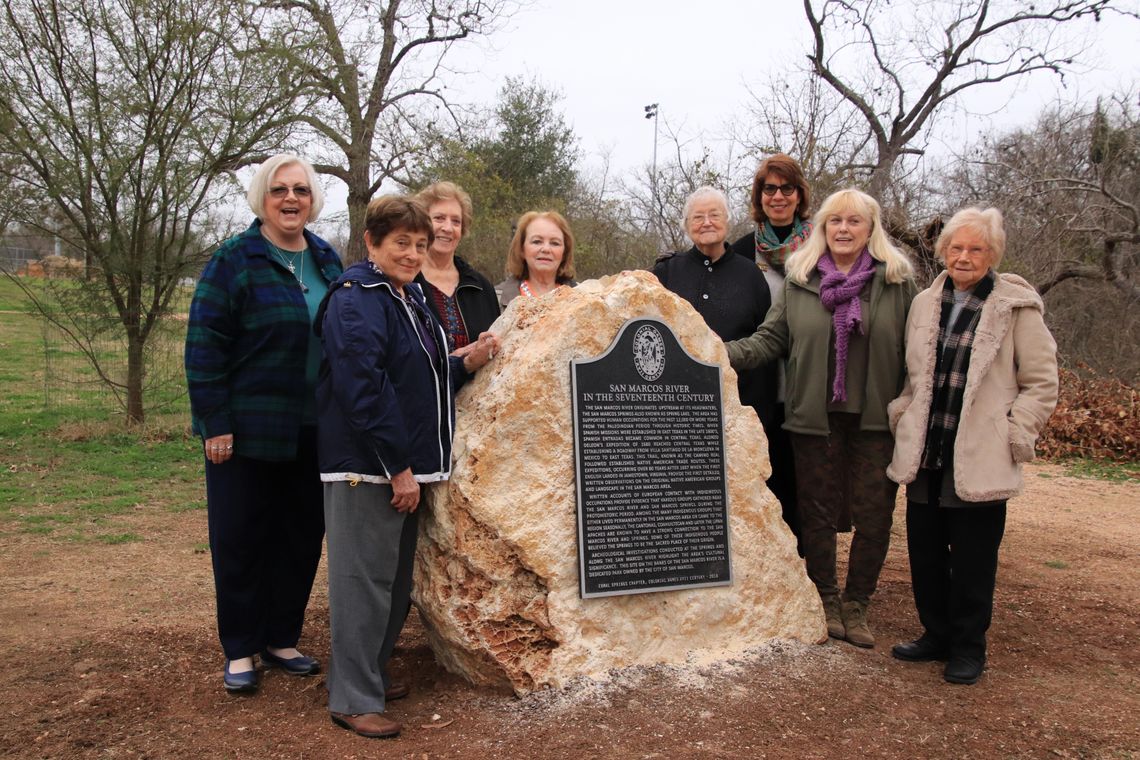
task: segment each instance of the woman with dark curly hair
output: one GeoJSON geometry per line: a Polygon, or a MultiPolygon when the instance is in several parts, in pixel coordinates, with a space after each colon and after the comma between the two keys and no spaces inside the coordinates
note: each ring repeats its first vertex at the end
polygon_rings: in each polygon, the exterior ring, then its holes
{"type": "MultiPolygon", "coordinates": [[[[773,296],[783,291],[786,259],[806,242],[813,229],[809,214],[811,193],[799,163],[785,154],[775,154],[762,161],[754,176],[751,193],[751,215],[756,224],[755,231],[742,236],[729,247],[731,251],[757,263],[773,296]]],[[[772,474],[766,483],[781,504],[783,519],[797,539],[799,554],[803,555],[794,463],[790,436],[783,427],[786,417],[786,362],[781,360],[755,371],[764,372],[764,387],[770,399],[762,406],[768,414],[762,419],[768,439],[772,474]]]]}

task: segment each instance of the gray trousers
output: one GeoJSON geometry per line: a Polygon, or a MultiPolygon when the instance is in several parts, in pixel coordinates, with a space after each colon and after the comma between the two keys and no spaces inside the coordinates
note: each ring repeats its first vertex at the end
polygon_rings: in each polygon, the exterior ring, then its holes
{"type": "Polygon", "coordinates": [[[327,679],[330,712],[354,714],[384,712],[386,688],[391,684],[386,668],[409,611],[418,522],[416,513],[400,513],[390,505],[393,493],[390,485],[361,482],[354,486],[345,481],[324,483],[324,508],[326,529],[331,641],[331,661],[327,679]]]}

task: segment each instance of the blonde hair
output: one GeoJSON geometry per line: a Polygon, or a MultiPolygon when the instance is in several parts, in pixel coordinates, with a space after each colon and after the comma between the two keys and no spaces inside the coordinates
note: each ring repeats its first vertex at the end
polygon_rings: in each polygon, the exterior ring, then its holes
{"type": "Polygon", "coordinates": [[[446,201],[454,201],[458,203],[461,209],[461,237],[466,236],[470,231],[473,220],[473,205],[470,195],[458,185],[449,181],[440,181],[427,186],[420,190],[414,197],[429,210],[435,204],[446,201]]]}
{"type": "Polygon", "coordinates": [[[564,253],[555,278],[557,283],[561,284],[572,280],[575,273],[573,259],[574,240],[567,221],[562,215],[555,211],[529,211],[522,215],[517,223],[509,249],[506,268],[506,273],[520,280],[528,279],[529,274],[523,251],[527,227],[534,221],[541,218],[549,220],[559,228],[564,237],[564,253]]]}
{"type": "Polygon", "coordinates": [[[315,221],[319,216],[324,204],[324,192],[318,181],[317,173],[311,164],[295,154],[283,153],[269,158],[260,165],[253,177],[247,191],[247,203],[257,218],[264,218],[265,210],[264,202],[270,185],[278,171],[284,167],[298,165],[304,170],[311,193],[310,210],[306,223],[315,221]]]}
{"type": "Polygon", "coordinates": [[[829,217],[846,212],[854,212],[868,221],[872,227],[867,247],[872,258],[886,265],[885,277],[888,283],[897,284],[913,277],[914,272],[912,264],[904,253],[891,243],[882,226],[880,204],[869,195],[855,188],[848,188],[836,192],[826,198],[813,218],[813,232],[804,246],[791,255],[786,262],[786,273],[789,278],[801,284],[806,284],[821,257],[827,252],[826,222],[829,217]]]}
{"type": "Polygon", "coordinates": [[[967,207],[956,212],[946,224],[940,234],[935,245],[935,255],[945,266],[945,253],[954,235],[963,229],[969,228],[981,235],[990,249],[991,255],[990,267],[996,269],[1003,257],[1006,244],[1006,234],[1004,230],[1003,217],[999,210],[992,207],[983,210],[977,207],[967,207]]]}

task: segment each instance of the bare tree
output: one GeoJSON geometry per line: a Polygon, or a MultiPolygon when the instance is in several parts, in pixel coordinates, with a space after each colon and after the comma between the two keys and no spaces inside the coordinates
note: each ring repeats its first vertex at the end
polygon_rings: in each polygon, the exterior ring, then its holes
{"type": "Polygon", "coordinates": [[[856,169],[867,165],[874,138],[861,114],[819,78],[805,70],[791,74],[776,74],[770,78],[764,90],[749,86],[748,119],[744,128],[738,129],[735,136],[754,165],[758,166],[762,158],[775,153],[785,153],[796,159],[811,184],[814,196],[822,197],[839,188],[856,183],[856,169]]]}
{"type": "Polygon", "coordinates": [[[1075,199],[1077,208],[1064,215],[1067,228],[1074,233],[1089,235],[1097,249],[1098,262],[1087,264],[1073,262],[1064,264],[1048,279],[1037,285],[1042,295],[1064,280],[1080,277],[1105,280],[1134,301],[1140,300],[1140,274],[1137,270],[1140,241],[1140,123],[1126,98],[1114,100],[1115,113],[1109,116],[1098,101],[1088,129],[1088,164],[1083,171],[1044,175],[1033,180],[1033,188],[1055,195],[1075,199]]]}
{"type": "Polygon", "coordinates": [[[649,165],[634,171],[631,179],[621,183],[622,190],[629,200],[632,219],[636,225],[655,236],[661,249],[671,251],[683,250],[688,248],[682,217],[685,200],[697,188],[707,185],[719,188],[731,197],[739,189],[743,176],[732,154],[732,142],[727,155],[721,155],[701,140],[683,138],[679,130],[664,122],[664,158],[657,164],[656,173],[649,165]]]}
{"type": "Polygon", "coordinates": [[[1043,113],[1033,125],[985,136],[964,157],[942,185],[953,190],[942,199],[947,211],[967,204],[995,205],[1003,210],[1009,245],[1002,267],[1026,276],[1047,299],[1049,321],[1063,356],[1081,359],[1101,371],[1132,379],[1140,372],[1140,308],[1140,177],[1140,119],[1135,112],[1134,96],[1118,96],[1095,107],[1061,104],[1043,113]]]}
{"type": "Polygon", "coordinates": [[[610,183],[610,156],[605,154],[601,156],[601,167],[596,173],[580,172],[574,190],[568,197],[567,212],[575,237],[575,264],[579,279],[602,276],[624,270],[646,268],[652,265],[657,253],[654,237],[633,221],[629,199],[622,194],[615,192],[610,183]]]}
{"type": "Polygon", "coordinates": [[[290,90],[271,71],[245,55],[246,30],[259,22],[231,4],[201,0],[0,0],[0,55],[5,60],[0,72],[0,173],[24,201],[17,209],[23,227],[61,238],[65,255],[82,261],[87,275],[41,297],[39,289],[26,289],[44,316],[55,323],[86,356],[102,380],[116,393],[130,421],[143,421],[147,346],[181,280],[202,260],[204,220],[221,197],[219,186],[246,154],[273,147],[290,90]],[[110,331],[124,339],[127,364],[124,378],[96,348],[96,339],[110,331]]]}
{"type": "Polygon", "coordinates": [[[411,158],[423,147],[419,131],[436,118],[455,118],[439,77],[445,56],[455,43],[472,35],[488,34],[515,4],[510,0],[262,0],[263,7],[279,11],[280,23],[264,36],[265,51],[275,53],[286,77],[302,85],[311,101],[295,115],[329,151],[314,163],[319,172],[341,179],[347,187],[350,235],[345,257],[350,262],[364,257],[363,229],[366,205],[387,179],[404,176],[411,158]]]}
{"type": "Polygon", "coordinates": [[[1104,106],[1099,102],[1093,110],[1065,105],[1044,114],[1034,126],[987,138],[957,178],[978,197],[995,198],[1013,218],[1026,220],[1022,232],[1046,253],[1030,262],[1035,285],[1043,295],[1069,279],[1103,280],[1134,301],[1140,298],[1140,122],[1128,97],[1118,96],[1104,106]]]}
{"type": "MultiPolygon", "coordinates": [[[[1137,17],[1134,5],[1122,7],[1114,0],[1045,0],[1038,2],[975,0],[923,0],[909,4],[904,11],[889,0],[804,0],[804,11],[814,39],[808,59],[813,71],[856,109],[872,133],[873,155],[863,168],[868,173],[866,188],[890,210],[893,172],[901,157],[923,154],[925,138],[935,117],[967,91],[1040,72],[1062,75],[1071,69],[1081,48],[1062,33],[1063,25],[1082,19],[1099,20],[1108,14],[1137,17]]],[[[919,250],[925,250],[923,237],[908,227],[904,215],[887,215],[893,234],[919,250]]]]}

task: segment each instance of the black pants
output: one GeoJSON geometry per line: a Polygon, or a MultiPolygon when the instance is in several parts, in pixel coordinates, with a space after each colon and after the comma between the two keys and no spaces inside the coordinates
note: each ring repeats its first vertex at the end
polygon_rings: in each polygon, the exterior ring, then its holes
{"type": "Polygon", "coordinates": [[[785,404],[776,404],[771,418],[766,425],[769,456],[772,472],[766,483],[768,488],[781,504],[782,518],[797,540],[797,550],[800,556],[804,556],[799,511],[796,493],[795,465],[790,434],[782,428],[785,419],[785,404]]]}
{"type": "Polygon", "coordinates": [[[324,530],[321,483],[317,461],[315,427],[304,427],[301,434],[296,461],[270,462],[235,456],[221,465],[206,463],[209,538],[215,585],[219,636],[227,659],[248,657],[267,647],[284,648],[296,646],[301,633],[304,616],[321,553],[324,530]]]}
{"type": "Polygon", "coordinates": [[[908,550],[916,609],[927,636],[948,647],[951,655],[984,660],[986,649],[986,633],[991,623],[999,547],[1004,534],[1007,503],[976,507],[940,507],[938,499],[940,474],[932,479],[930,504],[920,504],[908,500],[907,512],[908,550]]]}

